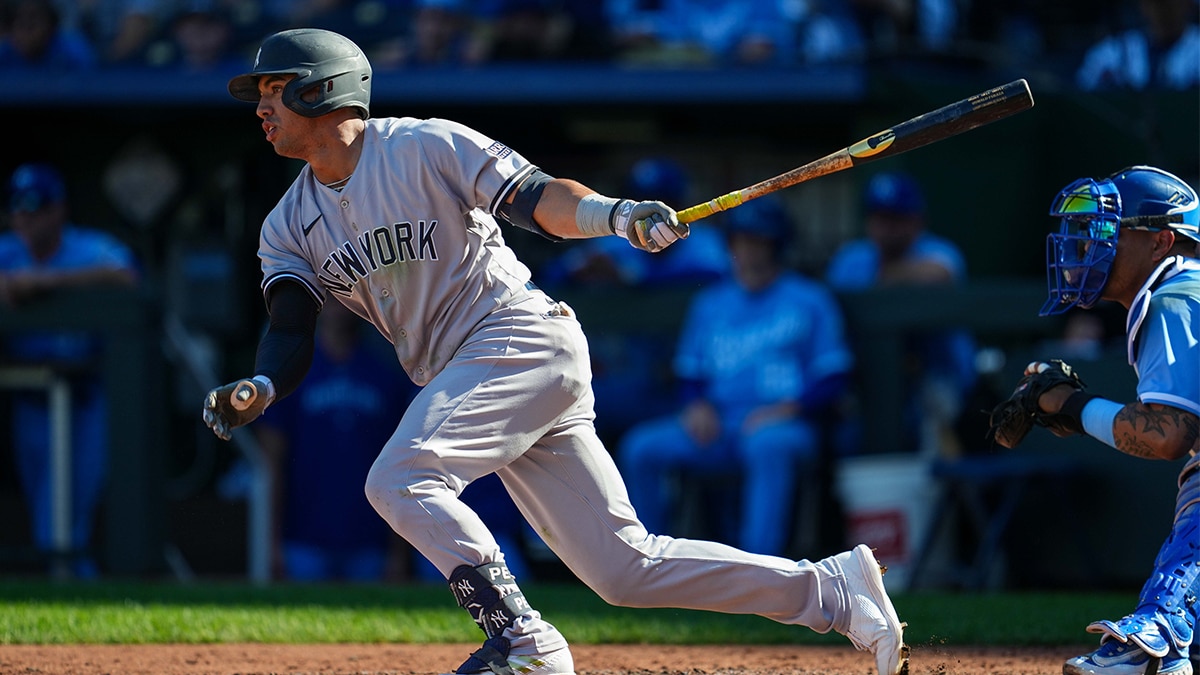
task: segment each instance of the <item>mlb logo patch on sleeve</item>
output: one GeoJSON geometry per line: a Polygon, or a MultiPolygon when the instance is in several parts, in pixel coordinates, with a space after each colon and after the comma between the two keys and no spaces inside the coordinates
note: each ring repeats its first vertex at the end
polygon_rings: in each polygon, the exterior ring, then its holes
{"type": "Polygon", "coordinates": [[[510,155],[513,152],[512,149],[497,141],[492,143],[486,150],[489,154],[492,154],[498,158],[503,159],[510,155]]]}

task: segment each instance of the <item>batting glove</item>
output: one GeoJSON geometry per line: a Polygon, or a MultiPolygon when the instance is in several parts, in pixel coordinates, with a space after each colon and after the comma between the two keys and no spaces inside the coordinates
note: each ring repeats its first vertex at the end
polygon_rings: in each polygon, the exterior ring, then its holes
{"type": "Polygon", "coordinates": [[[665,204],[658,201],[650,201],[634,202],[630,200],[622,200],[618,205],[613,216],[613,228],[616,235],[628,241],[633,247],[650,252],[658,252],[678,240],[687,237],[690,231],[689,224],[679,222],[676,212],[665,204]]]}
{"type": "Polygon", "coordinates": [[[274,386],[267,377],[257,376],[252,379],[243,379],[211,390],[205,397],[202,416],[205,423],[217,437],[227,441],[232,438],[232,429],[248,424],[258,418],[274,398],[274,386]]]}

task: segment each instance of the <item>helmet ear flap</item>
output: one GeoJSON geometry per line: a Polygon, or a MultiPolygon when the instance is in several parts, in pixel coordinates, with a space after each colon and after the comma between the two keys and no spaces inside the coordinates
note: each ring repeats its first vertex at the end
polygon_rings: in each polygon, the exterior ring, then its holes
{"type": "Polygon", "coordinates": [[[316,83],[303,86],[294,87],[290,95],[291,100],[311,108],[315,107],[320,104],[323,95],[322,91],[324,83],[316,83]]]}

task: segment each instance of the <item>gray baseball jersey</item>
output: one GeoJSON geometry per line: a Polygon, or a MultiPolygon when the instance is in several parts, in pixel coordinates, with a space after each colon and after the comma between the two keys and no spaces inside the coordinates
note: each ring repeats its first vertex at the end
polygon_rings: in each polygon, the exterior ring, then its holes
{"type": "MultiPolygon", "coordinates": [[[[302,283],[320,303],[331,293],[378,328],[394,344],[397,355],[415,382],[426,385],[412,402],[366,478],[365,493],[380,515],[448,578],[457,566],[503,561],[503,554],[481,519],[457,497],[474,478],[495,472],[537,534],[579,578],[610,602],[632,606],[691,608],[763,616],[824,631],[847,629],[851,608],[840,564],[828,559],[816,563],[747,553],[725,545],[650,534],[638,520],[612,458],[595,433],[589,354],[583,331],[569,308],[527,285],[531,274],[504,243],[493,214],[519,179],[535,168],[513,150],[455,122],[407,119],[368,119],[361,156],[353,176],[341,192],[322,186],[306,167],[264,223],[260,244],[265,290],[286,279],[302,283]]],[[[534,611],[518,620],[512,653],[543,653],[566,644],[560,634],[534,611]]]]}
{"type": "Polygon", "coordinates": [[[402,365],[416,384],[424,385],[444,367],[475,324],[529,282],[530,272],[505,244],[493,214],[516,183],[536,167],[508,147],[458,123],[437,119],[387,118],[367,121],[362,154],[353,176],[340,193],[321,185],[306,166],[263,224],[260,242],[264,292],[281,278],[301,281],[321,304],[330,292],[355,312],[375,325],[392,344],[402,365]]]}

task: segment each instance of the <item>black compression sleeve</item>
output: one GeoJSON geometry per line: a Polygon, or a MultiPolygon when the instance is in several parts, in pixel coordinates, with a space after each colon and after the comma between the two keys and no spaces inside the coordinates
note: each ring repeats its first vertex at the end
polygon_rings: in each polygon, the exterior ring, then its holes
{"type": "Polygon", "coordinates": [[[259,343],[256,358],[255,374],[268,376],[276,388],[276,400],[282,399],[296,389],[303,380],[311,365],[314,349],[315,326],[319,308],[311,295],[300,284],[289,281],[279,281],[271,287],[267,301],[270,320],[267,331],[259,343]]]}

